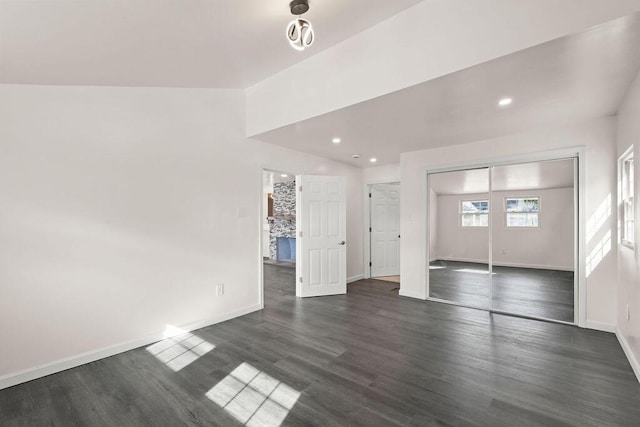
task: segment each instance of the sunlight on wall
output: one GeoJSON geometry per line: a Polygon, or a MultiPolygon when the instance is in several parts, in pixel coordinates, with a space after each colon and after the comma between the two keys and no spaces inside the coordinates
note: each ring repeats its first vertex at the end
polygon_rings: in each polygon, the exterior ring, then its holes
{"type": "Polygon", "coordinates": [[[207,392],[205,396],[223,408],[239,421],[248,426],[280,426],[299,398],[301,393],[247,363],[243,363],[207,392]]]}
{"type": "Polygon", "coordinates": [[[611,195],[610,192],[587,222],[586,227],[586,241],[588,244],[600,228],[604,225],[611,215],[611,195]]]}
{"type": "Polygon", "coordinates": [[[586,263],[586,276],[588,277],[595,269],[608,253],[611,249],[611,231],[609,230],[605,235],[602,240],[598,243],[592,251],[587,258],[586,263]]]}
{"type": "Polygon", "coordinates": [[[152,354],[159,360],[166,364],[168,367],[177,372],[195,361],[205,354],[214,349],[214,345],[190,333],[170,325],[167,325],[163,334],[167,338],[147,347],[146,350],[152,354]]]}

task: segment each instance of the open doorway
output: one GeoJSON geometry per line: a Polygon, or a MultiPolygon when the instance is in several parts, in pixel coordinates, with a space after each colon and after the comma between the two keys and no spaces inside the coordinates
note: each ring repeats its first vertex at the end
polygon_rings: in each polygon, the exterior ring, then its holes
{"type": "Polygon", "coordinates": [[[263,279],[263,305],[266,305],[270,295],[287,293],[297,297],[304,298],[345,294],[347,278],[346,203],[346,180],[345,176],[311,175],[295,175],[279,171],[263,170],[261,225],[262,229],[260,266],[263,279]]]}
{"type": "Polygon", "coordinates": [[[370,184],[369,189],[369,225],[368,229],[369,243],[369,277],[390,282],[400,283],[400,183],[390,183],[370,184]]]}
{"type": "Polygon", "coordinates": [[[296,262],[296,187],[295,174],[279,171],[263,170],[262,211],[261,219],[262,233],[262,249],[264,302],[266,306],[279,300],[280,296],[287,295],[295,296],[296,290],[295,274],[296,262]]]}
{"type": "Polygon", "coordinates": [[[263,257],[263,261],[268,264],[272,264],[295,268],[296,260],[296,188],[295,175],[287,173],[265,170],[263,178],[263,257]]]}

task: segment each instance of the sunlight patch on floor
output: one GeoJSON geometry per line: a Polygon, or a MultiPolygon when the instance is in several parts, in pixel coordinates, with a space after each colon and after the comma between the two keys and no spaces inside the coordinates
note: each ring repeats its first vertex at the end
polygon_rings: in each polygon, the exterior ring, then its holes
{"type": "Polygon", "coordinates": [[[243,363],[206,393],[207,397],[225,410],[240,422],[248,426],[280,426],[299,398],[301,393],[247,363],[243,363]]]}
{"type": "Polygon", "coordinates": [[[178,371],[194,362],[202,356],[215,348],[214,345],[190,333],[175,327],[168,325],[164,333],[165,339],[147,347],[146,350],[174,371],[178,371]]]}

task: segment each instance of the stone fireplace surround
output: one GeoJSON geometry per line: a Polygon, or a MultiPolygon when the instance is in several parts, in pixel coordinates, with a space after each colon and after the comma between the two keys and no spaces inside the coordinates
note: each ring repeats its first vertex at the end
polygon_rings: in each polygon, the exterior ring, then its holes
{"type": "MultiPolygon", "coordinates": [[[[268,218],[270,242],[269,251],[269,257],[273,260],[278,260],[278,237],[283,238],[291,238],[295,242],[287,242],[289,245],[293,244],[295,248],[296,226],[296,202],[295,181],[290,182],[274,183],[273,200],[273,216],[268,218]]],[[[293,253],[295,257],[295,250],[294,248],[293,253]]]]}

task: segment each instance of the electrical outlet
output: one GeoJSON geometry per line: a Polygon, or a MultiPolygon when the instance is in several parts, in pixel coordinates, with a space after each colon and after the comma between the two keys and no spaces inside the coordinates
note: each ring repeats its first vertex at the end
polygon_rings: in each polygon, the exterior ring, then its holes
{"type": "Polygon", "coordinates": [[[626,314],[627,320],[630,320],[630,307],[628,303],[626,306],[626,314]]]}
{"type": "Polygon", "coordinates": [[[219,296],[223,296],[224,294],[224,284],[218,284],[216,287],[216,295],[219,296]]]}

